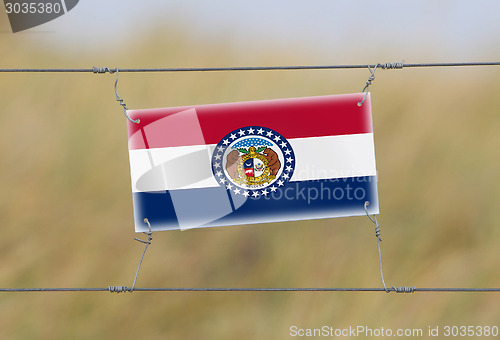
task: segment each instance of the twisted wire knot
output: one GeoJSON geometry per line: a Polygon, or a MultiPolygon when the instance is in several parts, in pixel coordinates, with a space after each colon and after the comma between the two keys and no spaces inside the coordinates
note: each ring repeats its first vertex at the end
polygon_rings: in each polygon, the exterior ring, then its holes
{"type": "Polygon", "coordinates": [[[369,201],[366,201],[364,205],[364,208],[366,213],[368,217],[375,225],[375,235],[380,243],[382,241],[381,236],[380,238],[381,232],[380,225],[375,215],[373,215],[373,217],[369,215],[368,211],[369,201]]]}
{"type": "Polygon", "coordinates": [[[375,72],[378,67],[382,68],[383,69],[402,69],[404,66],[404,59],[402,62],[388,63],[377,63],[372,69],[370,65],[368,65],[368,68],[371,74],[366,82],[364,87],[361,93],[365,93],[363,99],[359,102],[356,104],[360,107],[362,106],[365,101],[367,97],[368,92],[368,88],[372,85],[372,82],[375,78],[375,72]]]}
{"type": "Polygon", "coordinates": [[[114,293],[118,293],[118,294],[123,292],[127,292],[130,290],[125,286],[109,286],[108,289],[109,292],[114,293]]]}
{"type": "Polygon", "coordinates": [[[109,73],[112,74],[116,72],[116,69],[111,69],[107,67],[93,67],[92,71],[93,71],[94,74],[100,73],[99,74],[109,73]]]}
{"type": "MultiPolygon", "coordinates": [[[[397,293],[414,293],[416,288],[414,287],[392,287],[392,290],[397,293]]],[[[386,292],[390,292],[390,289],[389,291],[386,292]]]]}
{"type": "Polygon", "coordinates": [[[369,77],[367,81],[366,80],[366,84],[365,87],[364,87],[362,92],[366,92],[365,91],[372,83],[372,82],[375,78],[375,76],[373,72],[369,77]]]}
{"type": "Polygon", "coordinates": [[[362,100],[356,104],[360,107],[362,106],[366,99],[368,94],[368,91],[367,91],[372,82],[375,78],[375,73],[376,69],[382,64],[376,64],[373,69],[369,66],[368,67],[369,70],[371,74],[370,75],[362,91],[362,94],[364,91],[364,96],[362,100]]]}
{"type": "Polygon", "coordinates": [[[380,242],[382,241],[381,237],[380,236],[381,232],[380,225],[379,226],[378,222],[376,222],[375,233],[375,235],[380,242]]]}
{"type": "Polygon", "coordinates": [[[402,62],[388,63],[380,64],[379,67],[381,67],[383,69],[402,69],[404,66],[404,59],[402,62]]]}

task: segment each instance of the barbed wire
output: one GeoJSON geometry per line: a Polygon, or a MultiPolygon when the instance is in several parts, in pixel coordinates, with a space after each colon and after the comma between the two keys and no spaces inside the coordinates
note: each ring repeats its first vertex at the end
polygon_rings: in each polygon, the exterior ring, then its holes
{"type": "Polygon", "coordinates": [[[0,69],[0,72],[5,72],[14,73],[18,72],[23,73],[82,73],[113,73],[117,71],[122,72],[202,72],[231,71],[256,71],[279,70],[314,70],[337,69],[362,69],[378,67],[384,69],[418,68],[431,67],[456,67],[479,66],[500,66],[500,62],[458,62],[436,63],[410,63],[398,62],[396,63],[357,64],[331,65],[325,65],[271,66],[247,66],[225,67],[189,67],[167,68],[127,68],[105,67],[81,68],[8,68],[0,69]]]}

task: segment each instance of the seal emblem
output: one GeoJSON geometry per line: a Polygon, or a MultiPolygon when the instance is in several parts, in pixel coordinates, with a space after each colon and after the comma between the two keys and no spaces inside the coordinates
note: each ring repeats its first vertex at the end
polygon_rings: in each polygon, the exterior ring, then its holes
{"type": "Polygon", "coordinates": [[[283,186],[291,179],[295,166],[295,156],[290,143],[279,133],[269,128],[258,126],[247,126],[235,130],[227,134],[216,146],[212,156],[212,171],[219,184],[235,194],[240,194],[246,197],[250,196],[254,197],[265,196],[283,186]]]}

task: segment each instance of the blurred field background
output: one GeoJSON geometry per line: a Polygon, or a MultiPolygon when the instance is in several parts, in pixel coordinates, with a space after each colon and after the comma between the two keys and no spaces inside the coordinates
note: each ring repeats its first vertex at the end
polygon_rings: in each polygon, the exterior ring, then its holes
{"type": "MultiPolygon", "coordinates": [[[[144,245],[133,240],[134,234],[125,119],[113,96],[114,75],[72,74],[5,74],[0,74],[0,180],[2,184],[0,195],[0,287],[105,287],[109,285],[130,285],[144,245]]],[[[478,68],[378,70],[371,90],[379,186],[385,279],[388,286],[445,287],[500,287],[498,208],[500,204],[499,159],[500,132],[499,67],[478,68]]],[[[423,328],[440,325],[498,325],[500,294],[438,293],[401,295],[377,293],[153,293],[114,294],[104,293],[0,293],[0,339],[287,339],[292,325],[309,329],[326,325],[341,328],[360,325],[376,328],[423,328]]],[[[334,219],[155,233],[140,272],[137,287],[380,287],[377,247],[372,223],[365,217],[334,219]]],[[[249,57],[224,40],[192,43],[194,33],[175,23],[153,26],[147,38],[100,52],[82,49],[64,54],[37,42],[39,35],[0,34],[0,67],[116,67],[267,65],[335,63],[320,51],[306,51],[297,46],[269,48],[249,57]]],[[[367,70],[337,71],[250,72],[153,74],[120,74],[119,93],[132,109],[360,92],[369,74],[367,70]]],[[[396,62],[381,47],[381,51],[336,62],[396,62]]],[[[6,18],[0,16],[1,29],[8,30],[6,18]]],[[[490,54],[484,60],[499,60],[490,54]]],[[[452,61],[463,61],[458,54],[452,61]]]]}

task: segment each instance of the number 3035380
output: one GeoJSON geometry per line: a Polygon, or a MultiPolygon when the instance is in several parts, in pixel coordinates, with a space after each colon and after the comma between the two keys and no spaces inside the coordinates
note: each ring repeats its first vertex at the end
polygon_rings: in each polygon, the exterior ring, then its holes
{"type": "Polygon", "coordinates": [[[499,328],[496,326],[443,326],[444,333],[442,334],[447,337],[458,337],[458,336],[462,337],[466,336],[473,337],[480,337],[484,336],[486,337],[490,336],[497,337],[499,334],[499,328]]]}
{"type": "Polygon", "coordinates": [[[6,11],[8,15],[12,13],[17,14],[50,14],[54,13],[57,14],[61,12],[61,4],[56,2],[57,3],[46,3],[31,2],[27,3],[5,3],[6,11]]]}

